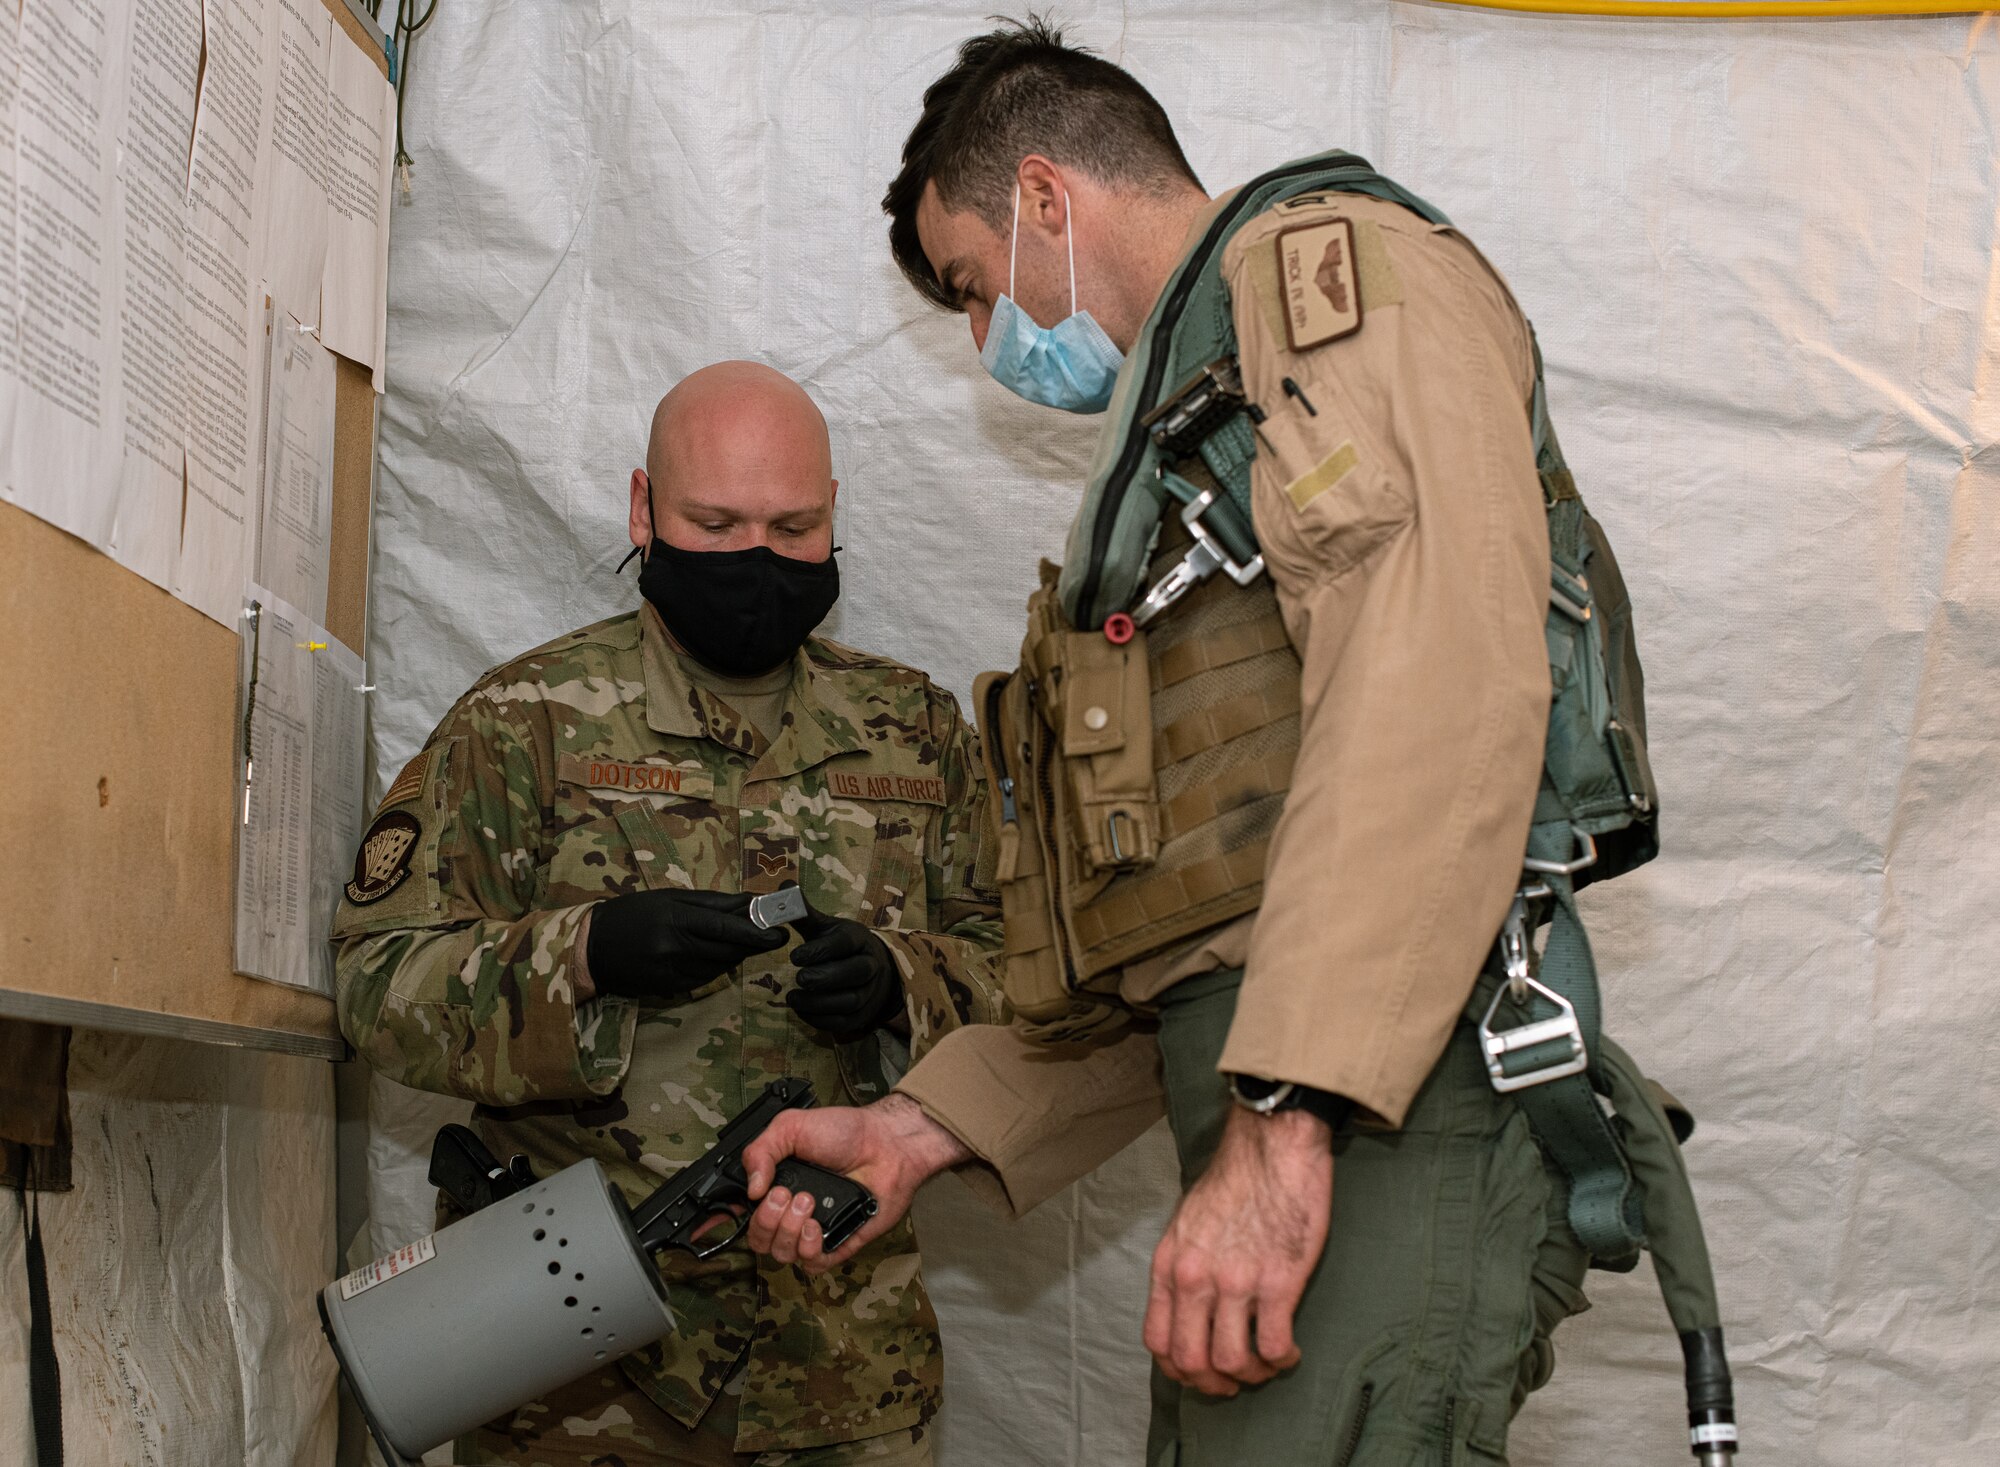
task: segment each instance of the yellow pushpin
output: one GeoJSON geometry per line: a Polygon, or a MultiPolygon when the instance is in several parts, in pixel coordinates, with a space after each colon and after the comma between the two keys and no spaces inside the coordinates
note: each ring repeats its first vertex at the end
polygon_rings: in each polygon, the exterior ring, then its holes
{"type": "Polygon", "coordinates": [[[328,644],[316,641],[311,641],[294,644],[300,649],[315,652],[326,649],[328,644]]]}

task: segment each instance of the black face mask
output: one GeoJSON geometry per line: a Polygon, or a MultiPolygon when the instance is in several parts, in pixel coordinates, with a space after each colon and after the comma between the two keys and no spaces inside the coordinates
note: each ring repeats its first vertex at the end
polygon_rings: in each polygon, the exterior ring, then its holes
{"type": "Polygon", "coordinates": [[[740,551],[700,552],[681,550],[655,538],[643,562],[638,585],[679,644],[702,665],[727,676],[747,677],[768,671],[794,655],[835,604],[839,594],[839,571],[833,555],[820,562],[799,561],[762,546],[740,551]]]}

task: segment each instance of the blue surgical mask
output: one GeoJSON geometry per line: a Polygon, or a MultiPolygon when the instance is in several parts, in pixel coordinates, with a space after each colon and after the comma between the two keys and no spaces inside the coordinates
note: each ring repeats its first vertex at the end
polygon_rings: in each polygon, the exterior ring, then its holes
{"type": "Polygon", "coordinates": [[[1124,356],[1089,312],[1076,310],[1073,229],[1068,227],[1071,314],[1052,328],[1039,326],[1013,299],[1015,253],[1018,246],[1019,189],[1016,185],[1009,291],[995,303],[980,362],[998,383],[1031,402],[1075,413],[1098,413],[1108,406],[1124,356]]]}

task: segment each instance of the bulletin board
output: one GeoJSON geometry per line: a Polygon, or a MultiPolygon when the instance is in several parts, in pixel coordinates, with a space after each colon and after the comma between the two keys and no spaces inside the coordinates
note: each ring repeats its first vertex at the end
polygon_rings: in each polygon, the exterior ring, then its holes
{"type": "MultiPolygon", "coordinates": [[[[0,758],[10,772],[0,809],[0,849],[8,853],[0,889],[0,1016],[248,1046],[335,1059],[345,1053],[330,998],[242,976],[232,970],[241,639],[238,633],[65,531],[9,503],[0,505],[0,758]]],[[[351,648],[364,647],[376,397],[370,367],[336,357],[332,532],[325,626],[351,648]]],[[[388,70],[381,44],[342,0],[327,0],[334,19],[388,70]]]]}

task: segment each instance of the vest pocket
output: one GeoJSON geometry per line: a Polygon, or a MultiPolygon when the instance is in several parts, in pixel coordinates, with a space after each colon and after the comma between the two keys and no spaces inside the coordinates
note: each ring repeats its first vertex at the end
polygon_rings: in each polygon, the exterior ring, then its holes
{"type": "Polygon", "coordinates": [[[1002,982],[1009,1000],[1025,1020],[1054,1019],[1069,1013],[1071,1000],[1040,829],[1041,804],[1032,739],[1034,714],[1027,707],[1027,682],[1016,673],[984,673],[975,684],[974,701],[982,715],[981,746],[987,768],[989,797],[997,805],[1000,846],[996,869],[1003,916],[1002,982]]]}
{"type": "Polygon", "coordinates": [[[1076,859],[1078,878],[1086,879],[1142,869],[1157,858],[1160,838],[1157,783],[1155,778],[1150,673],[1145,632],[1137,631],[1124,643],[1114,643],[1102,633],[1072,630],[1065,623],[1052,586],[1045,585],[1030,601],[1030,631],[1023,648],[1023,669],[1034,682],[1037,710],[1052,739],[1050,758],[1060,813],[1058,833],[1076,859]]]}
{"type": "Polygon", "coordinates": [[[1070,798],[1072,836],[1082,858],[1083,875],[1134,870],[1153,864],[1159,852],[1159,812],[1154,762],[1150,677],[1143,631],[1124,644],[1113,644],[1100,633],[1068,632],[1063,637],[1064,663],[1056,672],[1063,687],[1060,738],[1064,778],[1070,798]]]}

